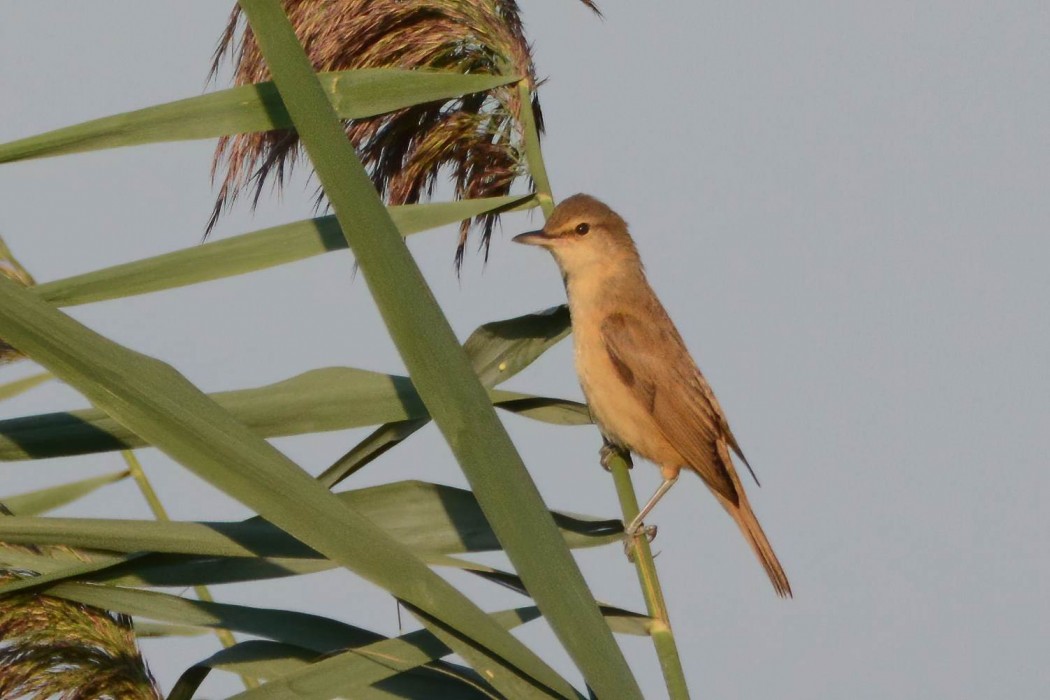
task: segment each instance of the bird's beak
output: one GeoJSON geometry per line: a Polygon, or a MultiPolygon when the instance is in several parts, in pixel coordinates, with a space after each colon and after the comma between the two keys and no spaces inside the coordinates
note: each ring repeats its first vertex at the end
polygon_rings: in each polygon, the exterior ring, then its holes
{"type": "Polygon", "coordinates": [[[549,246],[553,238],[547,234],[543,229],[539,230],[523,233],[516,236],[512,239],[514,242],[528,245],[549,246]]]}

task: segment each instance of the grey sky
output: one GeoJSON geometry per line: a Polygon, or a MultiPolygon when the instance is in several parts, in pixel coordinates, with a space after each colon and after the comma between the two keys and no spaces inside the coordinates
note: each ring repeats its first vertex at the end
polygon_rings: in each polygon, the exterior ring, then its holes
{"type": "MultiPolygon", "coordinates": [[[[1050,684],[1050,560],[1043,540],[1050,528],[1046,441],[1050,429],[1048,297],[1050,142],[1050,10],[1045,2],[603,2],[604,22],[573,1],[521,1],[542,74],[548,168],[558,197],[584,190],[605,200],[630,222],[653,282],[713,386],[763,484],[750,498],[791,579],[796,600],[779,601],[733,524],[698,480],[686,476],[655,512],[660,569],[691,688],[697,698],[1039,697],[1050,684]]],[[[350,256],[334,254],[259,275],[74,310],[71,314],[120,342],[169,361],[207,391],[255,386],[322,365],[402,371],[361,280],[352,281],[350,256]]],[[[0,141],[200,92],[228,4],[111,2],[7,3],[0,28],[0,141]]],[[[196,141],[0,166],[0,232],[27,267],[43,281],[198,243],[214,196],[207,177],[213,143],[196,141]]],[[[452,274],[453,230],[429,233],[410,243],[460,337],[480,323],[561,303],[564,292],[549,256],[509,244],[510,235],[539,222],[519,215],[497,232],[488,266],[468,256],[462,282],[452,274]]],[[[546,499],[553,507],[594,514],[618,513],[612,484],[596,462],[599,435],[591,428],[559,429],[504,417],[546,499]]],[[[386,595],[344,573],[216,591],[219,600],[332,614],[387,634],[398,631],[394,607],[386,595]]],[[[431,428],[356,477],[354,487],[413,477],[460,485],[464,482],[436,431],[431,428]]],[[[175,518],[241,518],[244,510],[150,449],[141,456],[175,518]]],[[[641,610],[636,577],[616,546],[579,557],[600,598],[641,610]]],[[[119,467],[113,455],[75,461],[1,465],[3,494],[119,467]]],[[[219,224],[219,237],[309,216],[311,187],[300,178],[252,218],[242,206],[219,224]]],[[[532,392],[579,397],[567,341],[510,384],[532,392]]],[[[145,643],[154,670],[167,689],[181,670],[216,649],[213,639],[145,643]]],[[[276,441],[291,457],[316,474],[360,436],[340,433],[276,441]]],[[[123,483],[62,513],[148,517],[132,486],[123,483]]],[[[4,417],[83,405],[71,391],[55,386],[0,406],[4,417]]],[[[658,665],[646,640],[623,639],[648,696],[663,696],[658,665]]],[[[468,583],[490,608],[520,604],[520,597],[468,583]]],[[[659,482],[658,471],[643,462],[634,471],[643,497],[659,482]]],[[[219,676],[208,686],[213,697],[237,690],[236,679],[219,676]]],[[[548,649],[550,634],[534,623],[521,634],[548,649]]],[[[30,373],[25,366],[0,369],[0,382],[30,373]]]]}

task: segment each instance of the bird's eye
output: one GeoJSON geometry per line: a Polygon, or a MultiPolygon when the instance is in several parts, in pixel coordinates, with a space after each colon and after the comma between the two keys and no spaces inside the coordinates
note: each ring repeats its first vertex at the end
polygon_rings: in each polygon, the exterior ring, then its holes
{"type": "Polygon", "coordinates": [[[585,235],[589,232],[590,228],[589,223],[579,223],[575,228],[575,233],[579,235],[585,235]]]}

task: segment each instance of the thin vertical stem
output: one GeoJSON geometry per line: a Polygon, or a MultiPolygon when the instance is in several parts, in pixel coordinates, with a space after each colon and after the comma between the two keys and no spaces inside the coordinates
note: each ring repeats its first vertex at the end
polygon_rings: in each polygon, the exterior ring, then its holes
{"type": "MultiPolygon", "coordinates": [[[[648,538],[644,532],[632,538],[628,545],[634,561],[649,615],[654,619],[651,634],[670,697],[674,700],[690,698],[689,693],[669,618],[668,612],[657,573],[648,538]]],[[[630,475],[629,456],[616,452],[609,460],[625,523],[633,521],[640,509],[630,475]]]]}
{"type": "MultiPolygon", "coordinates": [[[[163,522],[169,522],[170,518],[158,495],[150,482],[134,452],[130,450],[123,450],[121,453],[131,475],[148,505],[156,520],[163,522]]],[[[232,647],[238,642],[230,630],[217,628],[213,631],[224,648],[232,647]]],[[[215,602],[207,587],[203,585],[198,585],[193,588],[199,600],[207,602],[215,602]]],[[[253,678],[241,675],[241,679],[247,689],[259,687],[258,681],[253,678]]]]}
{"type": "MultiPolygon", "coordinates": [[[[647,537],[643,536],[635,537],[630,545],[648,613],[654,621],[650,634],[662,669],[669,696],[673,700],[689,700],[689,693],[652,554],[647,537]]],[[[539,134],[531,106],[531,92],[526,82],[519,82],[519,95],[522,106],[521,115],[525,138],[525,152],[531,174],[536,187],[536,194],[546,218],[550,216],[554,208],[554,200],[540,147],[539,134]]],[[[625,523],[631,522],[640,510],[629,472],[629,456],[617,452],[611,459],[610,464],[625,523]]]]}
{"type": "Polygon", "coordinates": [[[554,208],[554,198],[542,155],[539,132],[532,106],[532,94],[526,81],[518,82],[519,98],[521,109],[521,120],[524,133],[524,147],[529,170],[535,185],[537,198],[543,211],[545,219],[550,216],[554,208]]]}

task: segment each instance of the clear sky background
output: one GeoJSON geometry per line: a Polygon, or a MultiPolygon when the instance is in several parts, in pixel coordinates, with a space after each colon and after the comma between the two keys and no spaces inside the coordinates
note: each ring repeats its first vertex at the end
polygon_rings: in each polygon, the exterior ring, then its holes
{"type": "MultiPolygon", "coordinates": [[[[651,279],[716,392],[764,487],[750,489],[752,502],[791,579],[795,600],[779,601],[740,534],[699,480],[686,476],[657,509],[659,566],[690,685],[696,698],[1035,698],[1050,688],[1050,578],[1047,441],[1050,430],[1050,195],[1050,7],[1044,2],[649,2],[603,1],[604,22],[573,0],[521,0],[544,86],[547,162],[557,197],[584,190],[605,200],[630,222],[651,279]]],[[[72,315],[119,342],[168,361],[208,391],[263,385],[319,366],[346,365],[391,372],[404,371],[348,254],[340,252],[248,277],[70,310],[72,315]]],[[[0,16],[0,141],[199,93],[230,4],[218,2],[6,3],[0,16]]],[[[0,234],[42,282],[198,243],[215,194],[207,179],[213,143],[192,141],[0,166],[0,234]]],[[[550,257],[508,241],[540,220],[519,214],[496,231],[489,263],[469,255],[460,281],[452,270],[453,228],[416,236],[410,245],[461,339],[482,322],[550,307],[565,297],[550,257]]],[[[597,465],[598,433],[594,428],[557,428],[502,415],[550,506],[599,516],[619,513],[611,480],[597,465]]],[[[399,629],[391,598],[343,571],[302,579],[214,590],[218,600],[326,613],[390,635],[399,629]]],[[[412,478],[465,485],[438,432],[432,426],[353,478],[352,487],[412,478]]],[[[152,449],[141,455],[174,518],[237,519],[247,512],[152,449]]],[[[117,456],[0,465],[0,494],[121,468],[117,456]]],[[[634,609],[643,607],[633,569],[613,545],[578,556],[598,597],[634,609]]],[[[301,177],[252,217],[243,206],[219,223],[218,238],[310,216],[313,186],[301,177]]],[[[579,398],[567,340],[508,386],[537,393],[579,398]]],[[[218,649],[213,637],[186,641],[147,641],[144,650],[166,690],[183,669],[218,649]]],[[[276,440],[278,446],[314,474],[368,431],[276,440]]],[[[61,512],[65,515],[150,517],[132,484],[122,483],[61,512]]],[[[4,417],[83,406],[84,400],[57,384],[0,405],[4,417]]],[[[666,693],[648,640],[622,638],[649,698],[666,693]]],[[[568,674],[574,672],[541,623],[520,632],[568,674]]],[[[492,609],[522,604],[522,598],[453,577],[492,609]]],[[[659,483],[658,471],[641,462],[634,479],[644,497],[659,483]]],[[[236,678],[216,676],[206,688],[214,698],[239,689],[236,678]]],[[[25,363],[0,369],[0,382],[35,371],[25,363]]]]}

